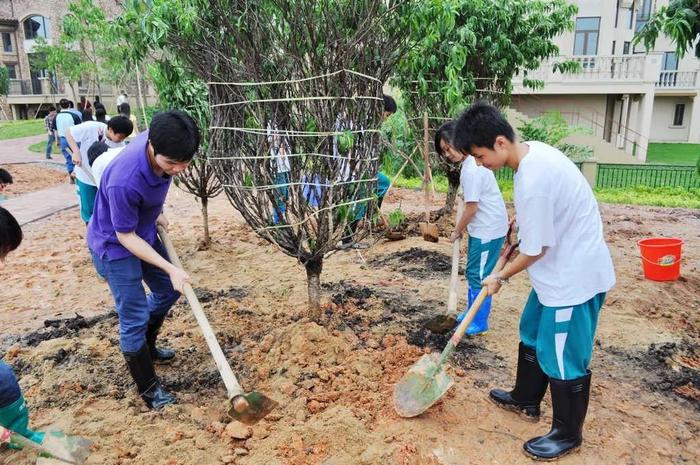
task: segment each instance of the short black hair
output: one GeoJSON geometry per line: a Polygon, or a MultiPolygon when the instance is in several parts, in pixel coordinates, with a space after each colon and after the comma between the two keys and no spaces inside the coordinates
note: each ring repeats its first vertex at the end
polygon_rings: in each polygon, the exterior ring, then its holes
{"type": "Polygon", "coordinates": [[[113,133],[123,134],[128,137],[133,131],[133,124],[130,119],[122,115],[117,115],[119,116],[115,116],[108,121],[107,124],[108,129],[112,129],[113,133]]]}
{"type": "Polygon", "coordinates": [[[439,127],[435,134],[434,140],[435,150],[440,157],[444,156],[441,146],[441,141],[444,140],[452,145],[453,141],[455,125],[455,120],[451,120],[446,122],[439,127]]]}
{"type": "Polygon", "coordinates": [[[127,116],[130,116],[131,112],[130,106],[128,103],[124,102],[119,106],[119,110],[120,114],[127,116]]]}
{"type": "Polygon", "coordinates": [[[106,109],[98,103],[95,106],[95,120],[99,122],[107,123],[106,118],[106,109]]]}
{"type": "Polygon", "coordinates": [[[18,248],[22,241],[23,235],[21,228],[17,221],[11,213],[2,207],[0,207],[0,260],[4,259],[8,253],[18,248]]]}
{"type": "Polygon", "coordinates": [[[11,174],[6,170],[2,168],[0,168],[0,184],[11,184],[13,183],[13,179],[11,174]]]}
{"type": "Polygon", "coordinates": [[[69,108],[70,106],[70,104],[68,100],[64,98],[59,101],[59,106],[63,109],[69,108]]]}
{"type": "Polygon", "coordinates": [[[74,102],[70,100],[68,100],[68,103],[70,108],[74,108],[74,102]]]}
{"type": "Polygon", "coordinates": [[[54,111],[56,111],[56,107],[54,106],[49,106],[48,110],[49,112],[54,111]]]}
{"type": "Polygon", "coordinates": [[[149,139],[152,145],[156,155],[160,154],[174,161],[183,162],[191,161],[198,149],[200,141],[200,134],[196,123],[190,116],[183,112],[178,110],[170,110],[163,112],[157,113],[153,118],[149,127],[149,139]]]}
{"type": "Polygon", "coordinates": [[[481,147],[493,149],[497,136],[504,136],[511,142],[515,142],[515,132],[510,124],[499,110],[494,106],[482,101],[477,101],[461,114],[456,123],[453,139],[453,145],[457,150],[470,153],[473,147],[481,147]]]}
{"type": "Polygon", "coordinates": [[[92,166],[94,161],[101,155],[109,149],[109,146],[105,143],[101,141],[96,141],[89,147],[87,152],[89,165],[92,166]]]}
{"type": "Polygon", "coordinates": [[[385,94],[383,94],[384,108],[384,112],[393,113],[391,114],[396,113],[397,109],[397,105],[395,100],[394,99],[394,98],[389,95],[385,94]]]}

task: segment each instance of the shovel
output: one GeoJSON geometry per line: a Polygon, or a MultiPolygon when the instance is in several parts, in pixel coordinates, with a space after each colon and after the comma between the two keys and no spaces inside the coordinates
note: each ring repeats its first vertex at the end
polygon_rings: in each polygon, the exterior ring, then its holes
{"type": "MultiPolygon", "coordinates": [[[[274,409],[278,403],[262,393],[256,391],[245,393],[236,378],[218,342],[196,295],[190,284],[186,283],[183,290],[202,332],[226,387],[229,400],[229,406],[228,413],[233,419],[245,424],[255,424],[274,409]]],[[[158,232],[162,241],[173,264],[184,270],[165,228],[158,225],[158,232]]]]}
{"type": "MultiPolygon", "coordinates": [[[[457,317],[456,306],[456,300],[454,308],[450,307],[449,299],[447,313],[433,317],[424,324],[425,328],[437,334],[444,334],[450,331],[455,326],[457,317]]],[[[498,272],[504,267],[513,251],[518,246],[513,244],[512,238],[514,230],[514,226],[511,221],[506,237],[505,249],[494,267],[493,272],[498,272]]],[[[455,276],[454,271],[454,254],[453,257],[453,280],[455,276]]]]}
{"type": "MultiPolygon", "coordinates": [[[[395,387],[393,399],[396,412],[403,417],[413,417],[419,415],[429,408],[443,396],[452,385],[453,381],[444,369],[445,363],[455,349],[462,338],[467,328],[480,308],[487,296],[486,287],[482,289],[440,355],[435,353],[423,355],[408,371],[395,387]]],[[[508,260],[518,244],[509,244],[499,259],[498,265],[502,268],[508,260]]]]}
{"type": "Polygon", "coordinates": [[[83,465],[90,453],[90,447],[92,442],[86,439],[74,436],[69,436],[59,432],[47,432],[41,445],[36,443],[15,432],[0,426],[0,443],[11,443],[26,449],[30,448],[36,450],[40,456],[57,460],[66,463],[79,465],[83,465]]]}

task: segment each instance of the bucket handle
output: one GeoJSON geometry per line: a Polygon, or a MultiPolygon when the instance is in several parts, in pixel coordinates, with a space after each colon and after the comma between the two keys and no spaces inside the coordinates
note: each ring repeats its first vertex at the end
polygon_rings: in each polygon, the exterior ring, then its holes
{"type": "Polygon", "coordinates": [[[682,261],[682,257],[679,256],[678,259],[671,263],[667,264],[661,264],[648,259],[642,255],[640,255],[641,259],[653,265],[666,267],[667,266],[672,266],[682,261]]]}

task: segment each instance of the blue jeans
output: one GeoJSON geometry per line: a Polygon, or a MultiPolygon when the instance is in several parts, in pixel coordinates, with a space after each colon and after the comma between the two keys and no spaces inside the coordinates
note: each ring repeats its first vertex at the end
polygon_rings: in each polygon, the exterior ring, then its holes
{"type": "Polygon", "coordinates": [[[18,400],[21,394],[21,391],[13,371],[8,365],[1,361],[0,362],[0,408],[4,408],[18,400]]]}
{"type": "Polygon", "coordinates": [[[51,158],[52,150],[53,150],[53,146],[55,142],[55,137],[53,131],[52,133],[48,135],[47,145],[46,150],[46,157],[47,159],[51,158]]]}
{"type": "Polygon", "coordinates": [[[74,169],[74,164],[72,160],[72,156],[70,151],[68,150],[69,146],[66,137],[60,137],[60,145],[61,151],[66,161],[66,167],[68,174],[72,173],[74,169]]]}
{"type": "MultiPolygon", "coordinates": [[[[156,267],[133,256],[116,260],[98,257],[95,253],[91,252],[93,262],[98,273],[107,280],[109,287],[114,298],[119,319],[120,347],[123,352],[136,352],[141,349],[146,342],[146,333],[149,322],[154,324],[163,320],[180,295],[173,287],[168,274],[156,267]],[[146,295],[142,281],[150,288],[150,294],[146,295]]],[[[161,256],[168,260],[168,255],[159,240],[153,247],[161,256]]]]}

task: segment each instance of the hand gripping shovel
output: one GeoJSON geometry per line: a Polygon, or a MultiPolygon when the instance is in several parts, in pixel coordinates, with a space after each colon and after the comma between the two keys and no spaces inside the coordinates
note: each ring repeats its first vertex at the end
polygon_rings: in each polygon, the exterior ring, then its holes
{"type": "MultiPolygon", "coordinates": [[[[457,265],[454,261],[458,259],[459,245],[453,245],[453,256],[450,294],[448,302],[447,312],[436,316],[425,322],[424,327],[433,332],[439,334],[446,334],[455,326],[457,318],[456,303],[457,265]]],[[[508,260],[504,257],[510,247],[514,250],[517,245],[513,247],[513,242],[512,238],[514,230],[514,226],[511,221],[506,237],[505,249],[494,268],[494,272],[500,271],[508,260]]],[[[458,212],[457,222],[462,214],[458,212]]],[[[460,208],[462,206],[460,201],[460,208]]]]}
{"type": "MultiPolygon", "coordinates": [[[[184,288],[185,294],[210,350],[226,387],[229,400],[229,408],[228,413],[233,419],[246,424],[254,424],[263,418],[277,406],[276,402],[265,395],[256,391],[245,393],[238,382],[219,344],[200,304],[191,286],[186,283],[184,288]]],[[[183,268],[167,232],[159,225],[158,230],[161,240],[165,246],[172,263],[178,267],[183,268]]]]}
{"type": "Polygon", "coordinates": [[[86,439],[74,436],[69,436],[59,432],[46,432],[42,444],[36,443],[15,432],[0,426],[0,443],[8,443],[17,445],[25,449],[33,449],[37,451],[40,456],[61,461],[70,464],[83,465],[90,453],[90,447],[92,442],[86,439]]]}
{"type": "MultiPolygon", "coordinates": [[[[480,307],[487,296],[486,288],[482,288],[469,310],[440,355],[435,353],[423,355],[408,371],[395,387],[393,400],[396,412],[403,417],[413,417],[419,415],[429,408],[443,396],[452,385],[453,381],[444,369],[445,363],[457,346],[480,307]]],[[[509,244],[497,263],[495,270],[501,270],[518,245],[509,244]]]]}

